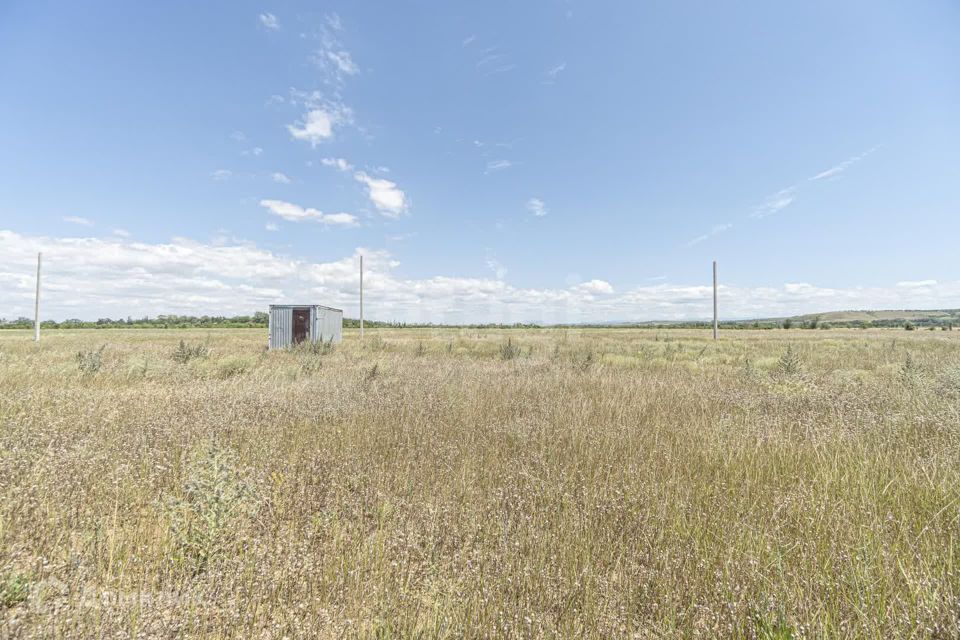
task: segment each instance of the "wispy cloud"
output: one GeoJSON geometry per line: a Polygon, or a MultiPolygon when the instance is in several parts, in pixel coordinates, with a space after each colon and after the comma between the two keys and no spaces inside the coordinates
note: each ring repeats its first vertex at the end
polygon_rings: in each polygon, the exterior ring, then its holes
{"type": "Polygon", "coordinates": [[[292,181],[288,176],[281,172],[274,172],[271,177],[274,182],[284,184],[290,184],[292,181]]]}
{"type": "Polygon", "coordinates": [[[566,62],[562,62],[545,71],[545,79],[543,80],[543,84],[554,84],[560,74],[565,70],[567,66],[566,62]]]}
{"type": "Polygon", "coordinates": [[[771,195],[751,213],[751,217],[761,219],[778,212],[789,206],[795,201],[800,190],[808,183],[839,177],[845,171],[855,164],[868,156],[878,149],[878,145],[858,155],[847,159],[835,166],[819,173],[803,181],[787,187],[771,195]]]}
{"type": "Polygon", "coordinates": [[[503,159],[498,159],[500,160],[487,161],[485,173],[489,174],[490,173],[501,171],[509,168],[513,166],[513,162],[509,160],[503,159]]]}
{"type": "Polygon", "coordinates": [[[463,39],[462,44],[463,47],[467,47],[475,41],[476,41],[477,37],[475,34],[473,34],[463,39]]]}
{"type": "Polygon", "coordinates": [[[368,197],[380,213],[386,217],[397,218],[407,211],[408,205],[405,193],[398,187],[396,183],[386,179],[373,177],[360,170],[353,177],[359,182],[363,183],[367,188],[368,197]]]}
{"type": "Polygon", "coordinates": [[[509,64],[505,64],[489,70],[484,72],[484,76],[490,76],[511,71],[517,68],[517,64],[510,63],[509,64]]]}
{"type": "Polygon", "coordinates": [[[64,216],[62,220],[69,223],[84,226],[92,226],[94,223],[90,220],[84,217],[76,216],[64,216]]]}
{"type": "Polygon", "coordinates": [[[879,148],[879,144],[866,151],[858,155],[852,157],[831,168],[817,174],[808,179],[811,181],[815,181],[833,178],[837,177],[853,165],[867,157],[879,148]]]}
{"type": "Polygon", "coordinates": [[[730,229],[734,226],[732,223],[724,223],[715,225],[706,233],[695,237],[686,243],[686,247],[691,247],[705,241],[730,229]]]}
{"type": "Polygon", "coordinates": [[[225,169],[219,169],[214,171],[210,174],[211,178],[217,181],[225,181],[230,179],[233,174],[231,170],[225,169]]]}
{"type": "Polygon", "coordinates": [[[353,169],[353,165],[343,158],[322,158],[321,163],[325,166],[332,167],[345,172],[353,169]]]}
{"type": "Polygon", "coordinates": [[[476,68],[481,69],[488,67],[494,63],[505,60],[507,57],[505,53],[492,52],[485,55],[476,63],[476,68]]]}
{"type": "Polygon", "coordinates": [[[502,280],[508,275],[508,269],[497,259],[495,255],[491,253],[486,259],[486,267],[493,273],[497,280],[502,280]]]}
{"type": "Polygon", "coordinates": [[[340,213],[326,214],[314,208],[305,208],[295,204],[279,200],[265,199],[260,201],[260,205],[267,209],[270,213],[286,220],[294,222],[313,221],[330,226],[356,226],[358,222],[356,217],[348,213],[340,213]]]}
{"type": "Polygon", "coordinates": [[[274,232],[279,230],[279,226],[277,224],[270,222],[269,222],[265,224],[265,230],[272,232],[274,232]]]}
{"type": "Polygon", "coordinates": [[[313,63],[324,72],[323,80],[326,84],[340,87],[344,84],[346,77],[356,75],[360,72],[360,68],[355,62],[341,39],[343,35],[343,26],[337,14],[329,14],[326,18],[326,25],[321,27],[319,33],[320,47],[315,52],[312,58],[313,63]]]}
{"type": "Polygon", "coordinates": [[[544,201],[539,198],[533,197],[526,202],[526,207],[529,212],[536,217],[543,217],[548,214],[548,210],[544,201]]]}
{"type": "Polygon", "coordinates": [[[262,155],[263,151],[262,147],[252,147],[254,148],[243,150],[240,155],[247,156],[258,156],[262,155]]]}
{"type": "Polygon", "coordinates": [[[344,50],[338,51],[331,51],[329,50],[325,52],[326,57],[334,64],[339,72],[348,75],[355,75],[359,73],[359,69],[352,59],[350,53],[344,50]]]}
{"type": "Polygon", "coordinates": [[[261,13],[259,16],[259,20],[262,26],[270,30],[280,30],[280,24],[277,18],[274,14],[270,13],[261,13]]]}
{"type": "Polygon", "coordinates": [[[112,234],[118,237],[124,238],[128,238],[131,234],[127,230],[119,228],[112,229],[112,234]]]}
{"type": "Polygon", "coordinates": [[[797,186],[792,186],[781,190],[770,196],[750,214],[752,218],[760,219],[776,213],[791,205],[796,198],[797,186]]]}
{"type": "Polygon", "coordinates": [[[506,51],[497,46],[485,48],[479,51],[480,59],[475,63],[475,67],[483,76],[489,76],[510,71],[517,67],[516,63],[511,62],[509,55],[506,51]]]}

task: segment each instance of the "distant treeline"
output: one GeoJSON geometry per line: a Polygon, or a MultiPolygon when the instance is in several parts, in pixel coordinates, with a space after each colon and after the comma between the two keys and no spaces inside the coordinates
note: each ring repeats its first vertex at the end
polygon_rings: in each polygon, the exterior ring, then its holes
{"type": "MultiPolygon", "coordinates": [[[[63,321],[43,320],[40,327],[47,329],[148,328],[154,329],[211,328],[267,328],[269,317],[266,312],[256,312],[248,316],[197,316],[161,315],[154,318],[149,317],[120,319],[102,318],[95,321],[88,321],[76,319],[68,319],[63,321]]],[[[32,319],[21,317],[14,320],[0,319],[0,329],[29,329],[34,327],[32,319]]],[[[365,320],[364,325],[371,328],[405,326],[401,324],[365,320]]],[[[359,319],[344,318],[343,323],[344,327],[359,327],[359,319]]]]}
{"type": "MultiPolygon", "coordinates": [[[[249,316],[195,316],[163,315],[152,317],[118,319],[104,318],[93,321],[70,319],[58,322],[51,320],[41,321],[41,328],[46,329],[148,328],[154,329],[217,328],[267,328],[269,316],[266,312],[257,312],[249,316]]],[[[721,329],[790,329],[873,328],[935,329],[952,330],[955,323],[960,325],[960,319],[950,316],[940,318],[822,321],[818,318],[744,321],[727,321],[719,323],[721,329]]],[[[369,328],[447,328],[451,327],[473,329],[529,329],[544,328],[544,325],[529,323],[500,324],[486,323],[456,325],[424,323],[387,322],[365,320],[364,325],[369,328]]],[[[584,329],[589,328],[651,328],[655,329],[684,328],[708,329],[713,325],[709,322],[703,321],[683,322],[599,323],[548,325],[554,328],[584,329]]],[[[0,329],[33,329],[33,320],[21,317],[14,320],[0,319],[0,329]]],[[[344,318],[343,326],[347,328],[359,328],[359,319],[344,318]]]]}

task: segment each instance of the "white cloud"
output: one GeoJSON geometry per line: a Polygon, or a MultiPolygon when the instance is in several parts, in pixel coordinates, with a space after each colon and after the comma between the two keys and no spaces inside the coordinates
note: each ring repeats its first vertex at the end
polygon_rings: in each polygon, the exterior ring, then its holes
{"type": "Polygon", "coordinates": [[[486,165],[486,169],[485,173],[487,174],[507,169],[513,166],[513,162],[503,159],[488,161],[486,165]]]}
{"type": "Polygon", "coordinates": [[[277,18],[274,14],[270,13],[263,13],[259,15],[259,20],[261,25],[268,29],[273,30],[279,30],[280,26],[279,22],[277,18]]]}
{"type": "Polygon", "coordinates": [[[325,166],[334,167],[341,171],[350,171],[355,167],[346,160],[342,158],[322,158],[321,163],[325,166]]]}
{"type": "Polygon", "coordinates": [[[84,226],[92,226],[94,223],[90,220],[84,217],[76,216],[64,216],[62,220],[69,223],[84,226]]]}
{"type": "Polygon", "coordinates": [[[368,192],[368,196],[374,205],[383,215],[393,218],[399,217],[407,210],[408,206],[405,194],[394,182],[385,179],[372,177],[361,171],[354,175],[356,180],[366,185],[368,192]]]}
{"type": "Polygon", "coordinates": [[[287,129],[295,139],[307,141],[314,147],[333,136],[334,126],[339,123],[339,118],[336,112],[330,112],[320,108],[309,110],[297,124],[287,125],[287,129]]]}
{"type": "Polygon", "coordinates": [[[230,135],[231,139],[232,139],[238,142],[242,142],[246,140],[246,136],[244,132],[238,130],[234,130],[230,135]]]}
{"type": "Polygon", "coordinates": [[[326,15],[326,21],[329,26],[334,30],[339,31],[343,29],[342,22],[338,14],[334,12],[326,15]]]}
{"type": "Polygon", "coordinates": [[[348,75],[356,75],[360,70],[353,61],[349,52],[345,51],[325,51],[326,56],[336,67],[342,73],[348,75]]]}
{"type": "Polygon", "coordinates": [[[274,172],[271,177],[274,182],[284,184],[291,184],[291,179],[283,173],[279,172],[274,172]]]}
{"type": "Polygon", "coordinates": [[[242,151],[241,154],[245,156],[259,156],[263,154],[263,149],[259,147],[254,147],[251,149],[242,151]]]}
{"type": "Polygon", "coordinates": [[[536,217],[542,217],[548,215],[548,210],[543,200],[533,197],[528,200],[526,204],[527,210],[536,217]]]}
{"type": "Polygon", "coordinates": [[[225,181],[230,179],[233,175],[232,171],[225,169],[218,169],[210,174],[213,179],[217,181],[225,181]]]}
{"type": "Polygon", "coordinates": [[[725,223],[721,224],[715,225],[706,233],[696,237],[687,242],[685,246],[692,247],[712,237],[722,233],[730,229],[734,226],[732,223],[725,223]]]}
{"type": "Polygon", "coordinates": [[[477,37],[475,34],[473,34],[463,39],[462,44],[463,48],[468,46],[475,41],[476,41],[477,37]]]}
{"type": "Polygon", "coordinates": [[[269,222],[265,224],[265,230],[269,231],[274,232],[279,230],[279,226],[277,224],[270,222],[269,222]]]}
{"type": "Polygon", "coordinates": [[[342,213],[326,214],[314,208],[304,208],[298,205],[280,200],[265,199],[260,201],[260,205],[266,208],[272,214],[289,221],[298,222],[312,220],[325,225],[334,226],[356,226],[358,221],[356,217],[348,213],[342,213]]]}
{"type": "Polygon", "coordinates": [[[126,230],[120,228],[116,228],[112,230],[112,234],[118,237],[125,238],[130,237],[131,234],[126,230]]]}
{"type": "Polygon", "coordinates": [[[913,288],[932,287],[938,284],[938,280],[922,280],[918,281],[905,281],[897,282],[896,286],[900,287],[909,288],[913,288]]]}
{"type": "Polygon", "coordinates": [[[575,285],[574,289],[592,294],[613,294],[614,290],[611,284],[606,281],[597,279],[594,279],[589,281],[575,285]]]}
{"type": "MultiPolygon", "coordinates": [[[[439,275],[423,278],[404,278],[399,263],[389,252],[365,249],[320,263],[275,253],[252,244],[224,238],[220,243],[202,243],[183,238],[156,244],[111,238],[30,236],[0,229],[0,307],[6,317],[29,316],[32,312],[37,251],[44,252],[45,284],[44,317],[61,319],[172,313],[195,314],[245,314],[279,301],[306,300],[343,308],[348,316],[356,316],[358,287],[356,256],[362,250],[365,260],[365,305],[368,317],[416,322],[506,322],[529,321],[549,323],[617,320],[704,319],[711,315],[711,288],[709,282],[689,284],[649,284],[617,292],[600,280],[562,288],[521,288],[501,279],[439,275]]],[[[730,319],[778,316],[846,309],[960,308],[960,280],[915,287],[890,286],[829,288],[807,283],[791,283],[776,287],[721,286],[721,317],[730,319]]]]}

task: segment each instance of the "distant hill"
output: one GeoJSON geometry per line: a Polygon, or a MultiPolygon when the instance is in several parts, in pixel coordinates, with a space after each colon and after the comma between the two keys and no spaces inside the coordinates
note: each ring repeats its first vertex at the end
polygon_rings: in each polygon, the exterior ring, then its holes
{"type": "MultiPolygon", "coordinates": [[[[785,328],[828,328],[905,327],[909,326],[918,328],[941,327],[945,329],[960,328],[960,309],[944,309],[940,310],[854,310],[821,312],[787,317],[771,317],[751,319],[721,320],[719,324],[724,328],[758,328],[762,329],[785,328]]],[[[601,327],[701,328],[710,326],[711,322],[705,319],[697,320],[619,322],[592,323],[577,325],[601,327]]]]}
{"type": "Polygon", "coordinates": [[[871,326],[878,327],[894,327],[912,325],[919,327],[941,326],[945,327],[960,326],[960,309],[944,309],[942,310],[858,310],[836,311],[801,315],[788,318],[772,319],[782,324],[786,322],[795,326],[809,326],[813,324],[826,324],[830,326],[851,327],[871,326]]]}

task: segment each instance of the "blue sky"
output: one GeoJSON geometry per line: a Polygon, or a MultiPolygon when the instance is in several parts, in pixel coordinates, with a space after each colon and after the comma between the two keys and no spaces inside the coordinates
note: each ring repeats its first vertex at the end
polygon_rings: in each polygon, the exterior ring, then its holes
{"type": "Polygon", "coordinates": [[[960,7],[950,2],[675,3],[671,2],[252,2],[74,3],[7,0],[0,9],[0,316],[31,315],[34,254],[43,249],[48,272],[44,317],[251,312],[277,300],[336,304],[355,314],[357,255],[367,255],[369,315],[386,319],[453,321],[555,321],[701,318],[709,315],[710,260],[720,261],[724,317],[753,317],[844,308],[960,307],[956,246],[960,231],[960,7]]]}

